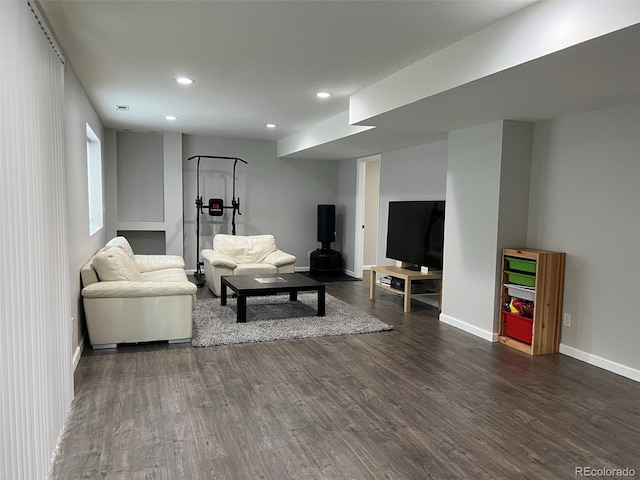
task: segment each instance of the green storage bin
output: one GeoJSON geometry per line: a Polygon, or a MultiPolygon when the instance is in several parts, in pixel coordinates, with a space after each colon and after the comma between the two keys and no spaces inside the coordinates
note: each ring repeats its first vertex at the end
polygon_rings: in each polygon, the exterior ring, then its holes
{"type": "Polygon", "coordinates": [[[529,274],[510,271],[505,271],[505,274],[508,278],[509,283],[511,283],[533,287],[535,287],[535,279],[536,279],[535,275],[529,274]]]}
{"type": "Polygon", "coordinates": [[[537,262],[533,260],[529,260],[511,257],[505,257],[508,264],[509,269],[521,272],[535,273],[536,271],[537,262]]]}

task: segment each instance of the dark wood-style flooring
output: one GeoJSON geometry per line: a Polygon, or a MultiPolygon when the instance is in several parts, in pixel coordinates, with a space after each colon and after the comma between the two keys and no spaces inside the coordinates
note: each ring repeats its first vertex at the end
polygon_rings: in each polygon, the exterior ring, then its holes
{"type": "MultiPolygon", "coordinates": [[[[402,314],[402,299],[392,294],[379,295],[375,302],[368,299],[368,282],[327,283],[327,292],[395,326],[390,332],[205,348],[162,344],[120,346],[117,351],[99,352],[86,349],[75,373],[75,398],[53,470],[52,479],[474,479],[575,479],[576,467],[603,468],[633,468],[640,477],[640,384],[562,355],[531,357],[499,344],[493,344],[437,321],[437,310],[414,300],[411,314],[402,314]]],[[[199,290],[198,296],[211,295],[206,288],[199,290]]]]}

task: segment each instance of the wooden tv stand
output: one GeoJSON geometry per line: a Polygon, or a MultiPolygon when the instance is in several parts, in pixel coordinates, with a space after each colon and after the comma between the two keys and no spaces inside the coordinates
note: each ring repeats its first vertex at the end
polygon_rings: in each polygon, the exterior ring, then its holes
{"type": "Polygon", "coordinates": [[[375,300],[375,288],[378,287],[404,296],[404,312],[410,312],[412,295],[419,296],[430,296],[438,295],[439,299],[438,307],[441,309],[442,287],[442,273],[439,272],[427,273],[405,269],[398,266],[372,266],[370,272],[371,272],[370,287],[370,299],[375,300]],[[437,280],[441,283],[438,292],[431,292],[415,294],[411,294],[411,286],[412,282],[418,280],[437,280]],[[382,275],[386,275],[404,280],[404,290],[399,290],[376,281],[376,275],[378,272],[382,275]]]}

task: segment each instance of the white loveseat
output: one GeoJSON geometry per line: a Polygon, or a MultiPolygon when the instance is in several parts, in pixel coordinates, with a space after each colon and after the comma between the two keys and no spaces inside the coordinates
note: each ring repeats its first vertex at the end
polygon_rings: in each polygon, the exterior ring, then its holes
{"type": "Polygon", "coordinates": [[[111,240],[84,265],[81,270],[83,303],[90,342],[94,348],[115,348],[118,343],[130,343],[161,340],[167,340],[171,342],[188,341],[192,335],[192,315],[195,302],[196,285],[189,281],[184,270],[184,261],[182,257],[169,255],[135,255],[125,237],[116,237],[111,240]]]}
{"type": "Polygon", "coordinates": [[[254,275],[274,273],[294,273],[296,257],[277,249],[273,235],[260,235],[246,236],[218,234],[213,237],[213,249],[202,249],[202,254],[205,270],[205,278],[207,286],[215,295],[220,296],[221,290],[221,277],[225,275],[254,275]]]}

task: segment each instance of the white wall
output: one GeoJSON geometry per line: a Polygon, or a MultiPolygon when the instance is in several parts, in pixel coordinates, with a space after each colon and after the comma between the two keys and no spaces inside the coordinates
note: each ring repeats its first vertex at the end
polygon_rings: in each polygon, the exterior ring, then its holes
{"type": "Polygon", "coordinates": [[[572,315],[572,327],[562,327],[561,351],[640,380],[640,357],[638,353],[640,297],[640,256],[638,250],[640,236],[640,103],[560,118],[535,124],[531,186],[528,242],[530,246],[567,252],[563,311],[572,315]]]}
{"type": "MultiPolygon", "coordinates": [[[[238,162],[236,170],[236,198],[240,198],[240,216],[236,216],[236,234],[271,234],[275,235],[278,247],[297,257],[296,268],[309,268],[307,252],[320,247],[317,237],[317,224],[316,213],[318,204],[338,204],[338,162],[327,161],[276,159],[276,143],[269,141],[221,138],[185,135],[183,139],[184,229],[185,261],[188,269],[194,269],[196,260],[196,210],[195,206],[196,188],[196,160],[189,161],[185,159],[195,155],[208,155],[238,157],[246,161],[247,165],[238,162]]],[[[202,159],[200,170],[200,192],[206,205],[208,198],[222,198],[229,207],[232,199],[232,177],[233,161],[202,159]]],[[[226,210],[225,217],[210,217],[206,214],[201,217],[201,237],[200,250],[211,247],[213,233],[231,233],[231,210],[226,210]]],[[[345,235],[342,226],[344,222],[341,211],[337,207],[336,220],[337,238],[332,247],[340,251],[345,235]]]]}

